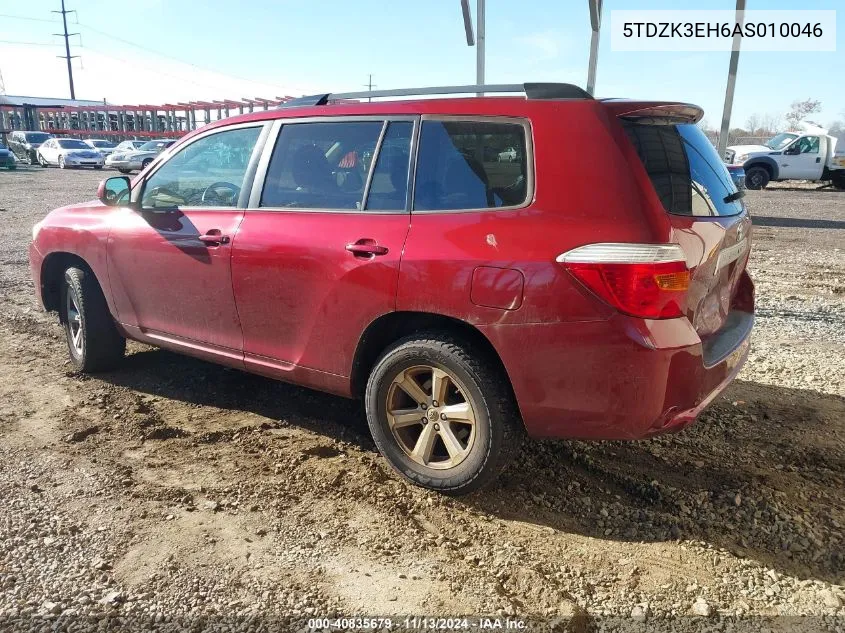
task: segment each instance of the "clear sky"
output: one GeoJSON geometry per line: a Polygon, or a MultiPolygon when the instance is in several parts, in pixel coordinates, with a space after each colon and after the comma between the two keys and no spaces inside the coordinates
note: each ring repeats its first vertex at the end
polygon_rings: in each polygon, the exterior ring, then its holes
{"type": "MultiPolygon", "coordinates": [[[[145,0],[68,0],[70,30],[82,34],[72,39],[77,97],[129,104],[249,97],[264,97],[362,89],[370,72],[378,88],[475,83],[475,49],[466,47],[459,0],[411,2],[404,0],[145,0]]],[[[487,82],[562,81],[585,85],[590,33],[587,0],[487,0],[487,82]]],[[[824,111],[813,119],[826,124],[845,117],[845,0],[747,0],[747,9],[837,9],[837,53],[744,53],[740,60],[733,124],[742,126],[752,113],[782,115],[794,99],[821,99],[824,111]]],[[[596,95],[683,100],[704,106],[708,122],[717,127],[721,117],[729,53],[630,53],[610,51],[610,33],[605,33],[600,49],[596,95]]],[[[8,94],[56,97],[69,97],[61,39],[51,34],[60,32],[59,0],[0,1],[0,67],[8,94]]],[[[735,0],[604,0],[606,26],[612,9],[733,9],[735,0]]]]}

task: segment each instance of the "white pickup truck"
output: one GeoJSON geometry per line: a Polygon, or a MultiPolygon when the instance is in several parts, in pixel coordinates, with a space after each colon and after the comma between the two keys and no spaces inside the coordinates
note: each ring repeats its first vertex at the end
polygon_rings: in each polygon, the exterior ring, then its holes
{"type": "Polygon", "coordinates": [[[845,189],[845,153],[836,153],[837,138],[827,134],[826,130],[816,127],[808,127],[807,131],[798,133],[788,132],[778,134],[763,145],[748,145],[728,146],[724,160],[729,164],[742,165],[745,171],[747,189],[764,189],[770,181],[795,180],[828,181],[837,189],[845,189]]]}

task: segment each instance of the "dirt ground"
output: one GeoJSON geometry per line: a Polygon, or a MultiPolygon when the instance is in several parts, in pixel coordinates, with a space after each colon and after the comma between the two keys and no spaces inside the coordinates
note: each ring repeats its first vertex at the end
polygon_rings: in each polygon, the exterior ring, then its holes
{"type": "Polygon", "coordinates": [[[71,371],[61,326],[36,308],[26,253],[32,225],[57,205],[91,199],[102,173],[23,168],[0,174],[0,350],[0,630],[94,630],[110,622],[121,630],[192,626],[217,630],[307,630],[312,617],[357,616],[508,616],[532,621],[537,629],[584,630],[662,623],[744,623],[774,630],[790,621],[802,630],[843,630],[845,610],[845,193],[784,187],[749,194],[746,200],[756,224],[751,270],[760,296],[755,351],[744,373],[693,427],[679,434],[634,443],[528,442],[513,466],[489,491],[455,500],[414,488],[397,479],[376,451],[356,403],[132,343],[121,369],[91,378],[71,371]]]}

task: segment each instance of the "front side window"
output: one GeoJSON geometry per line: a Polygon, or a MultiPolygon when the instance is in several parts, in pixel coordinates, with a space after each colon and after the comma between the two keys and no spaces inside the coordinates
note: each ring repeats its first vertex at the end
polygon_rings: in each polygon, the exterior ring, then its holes
{"type": "Polygon", "coordinates": [[[262,127],[249,127],[220,132],[206,136],[180,149],[155,172],[145,183],[142,198],[142,208],[171,208],[184,206],[213,207],[236,207],[248,166],[262,127]]]}
{"type": "Polygon", "coordinates": [[[269,165],[260,203],[261,207],[315,209],[361,209],[366,182],[375,150],[383,125],[383,121],[347,121],[285,124],[281,129],[269,165]]]}
{"type": "Polygon", "coordinates": [[[423,122],[420,136],[414,199],[414,210],[448,210],[477,209],[520,206],[526,202],[528,190],[526,127],[517,123],[477,121],[440,121],[428,120],[423,122]]]}
{"type": "Polygon", "coordinates": [[[812,136],[810,137],[802,137],[797,143],[798,149],[800,154],[819,154],[819,136],[812,136]]]}

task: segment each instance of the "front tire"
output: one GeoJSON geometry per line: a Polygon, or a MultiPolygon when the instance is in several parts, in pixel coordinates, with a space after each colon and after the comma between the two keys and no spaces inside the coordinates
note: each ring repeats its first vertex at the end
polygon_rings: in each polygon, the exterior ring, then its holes
{"type": "Polygon", "coordinates": [[[414,484],[451,495],[467,494],[490,484],[512,459],[518,450],[523,431],[510,387],[502,372],[488,354],[445,333],[429,333],[400,340],[385,352],[372,370],[366,388],[365,405],[369,427],[379,451],[399,474],[414,484]]]}
{"type": "Polygon", "coordinates": [[[37,161],[39,165],[43,168],[47,168],[48,164],[42,155],[38,154],[37,157],[37,161]]]}
{"type": "Polygon", "coordinates": [[[87,373],[110,370],[115,367],[124,356],[126,341],[117,330],[107,306],[105,298],[99,285],[90,271],[75,267],[70,267],[65,271],[62,289],[62,320],[65,326],[67,340],[71,361],[78,370],[87,373]]]}
{"type": "Polygon", "coordinates": [[[770,180],[770,176],[768,170],[759,166],[752,166],[746,170],[746,186],[748,189],[757,190],[764,189],[768,184],[770,180]]]}
{"type": "Polygon", "coordinates": [[[123,174],[127,174],[131,173],[131,170],[129,169],[122,168],[118,168],[118,171],[123,174]]]}

